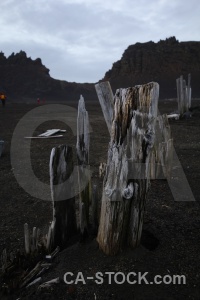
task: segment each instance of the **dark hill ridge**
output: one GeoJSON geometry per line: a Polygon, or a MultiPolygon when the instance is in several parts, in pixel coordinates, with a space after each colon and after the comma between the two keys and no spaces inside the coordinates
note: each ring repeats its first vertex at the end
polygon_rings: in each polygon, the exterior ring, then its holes
{"type": "Polygon", "coordinates": [[[1,51],[0,56],[0,90],[6,91],[8,97],[12,100],[34,99],[38,97],[45,98],[51,100],[78,100],[81,93],[90,100],[95,98],[96,96],[94,84],[81,84],[58,80],[51,78],[49,74],[49,69],[44,66],[40,58],[33,60],[27,57],[26,53],[24,51],[20,51],[20,52],[16,54],[12,53],[7,59],[1,51]]]}
{"type": "MultiPolygon", "coordinates": [[[[151,41],[146,43],[137,43],[128,47],[123,54],[122,59],[114,63],[112,69],[106,72],[105,76],[101,81],[109,80],[114,93],[116,88],[133,86],[139,84],[143,84],[154,80],[160,84],[160,98],[176,98],[176,79],[182,74],[186,80],[188,73],[191,73],[192,97],[200,97],[200,42],[178,42],[175,37],[171,37],[165,40],[162,40],[157,43],[151,41]]],[[[38,97],[42,97],[51,100],[78,100],[81,94],[88,100],[97,100],[94,84],[87,83],[83,84],[58,80],[51,78],[49,74],[49,69],[44,66],[40,58],[33,60],[27,56],[23,50],[18,53],[11,54],[7,59],[1,51],[0,56],[0,89],[6,91],[11,100],[22,100],[28,98],[36,99],[38,97]]]]}
{"type": "Polygon", "coordinates": [[[176,79],[182,74],[186,80],[189,72],[191,75],[192,97],[200,97],[200,42],[178,42],[174,36],[165,40],[162,40],[157,43],[151,41],[146,43],[137,43],[128,47],[123,54],[122,59],[114,63],[112,69],[108,71],[102,81],[109,80],[114,91],[118,87],[127,87],[145,83],[152,81],[157,81],[160,85],[160,98],[176,98],[176,79]]]}

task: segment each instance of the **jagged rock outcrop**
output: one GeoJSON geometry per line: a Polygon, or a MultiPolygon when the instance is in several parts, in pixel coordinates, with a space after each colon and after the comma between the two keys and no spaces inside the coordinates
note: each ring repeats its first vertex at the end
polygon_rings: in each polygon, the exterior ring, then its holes
{"type": "Polygon", "coordinates": [[[114,63],[112,69],[107,72],[101,81],[109,80],[114,91],[120,87],[127,87],[146,83],[154,80],[160,84],[160,98],[174,98],[177,96],[176,91],[176,79],[182,75],[187,79],[188,73],[191,73],[192,97],[200,97],[200,86],[199,82],[200,78],[200,42],[179,42],[174,36],[165,40],[160,40],[157,44],[151,41],[146,43],[137,43],[128,47],[120,60],[114,63]]]}
{"type": "Polygon", "coordinates": [[[45,98],[51,100],[78,100],[81,93],[88,99],[94,99],[96,95],[94,87],[94,84],[81,84],[58,80],[51,78],[49,74],[49,69],[44,66],[40,58],[33,60],[27,56],[24,51],[19,51],[21,52],[14,54],[13,52],[7,59],[4,55],[4,53],[0,52],[0,90],[5,91],[8,97],[13,100],[23,101],[23,99],[35,99],[38,97],[45,98]]]}
{"type": "MultiPolygon", "coordinates": [[[[137,43],[128,47],[123,54],[121,60],[114,63],[112,69],[107,72],[101,81],[110,81],[114,93],[117,88],[133,86],[154,81],[158,82],[160,86],[160,98],[177,98],[176,85],[176,79],[183,75],[186,80],[188,73],[191,73],[191,77],[192,97],[200,97],[200,42],[179,42],[175,37],[171,37],[164,40],[160,40],[157,44],[151,41],[146,43],[137,43]]],[[[19,101],[28,98],[34,99],[38,97],[44,97],[50,100],[78,100],[81,94],[88,100],[97,100],[97,96],[95,91],[94,84],[87,83],[83,84],[58,80],[51,78],[49,74],[49,69],[44,66],[40,58],[33,60],[27,56],[23,50],[16,54],[12,53],[7,59],[1,51],[0,54],[0,90],[4,90],[10,98],[15,100],[19,99],[19,101]]]]}

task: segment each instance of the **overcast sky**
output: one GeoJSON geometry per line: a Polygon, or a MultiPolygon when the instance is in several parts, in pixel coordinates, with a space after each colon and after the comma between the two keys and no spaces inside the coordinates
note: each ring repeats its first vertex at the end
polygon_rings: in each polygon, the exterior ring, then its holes
{"type": "Polygon", "coordinates": [[[185,1],[181,0],[79,0],[0,0],[0,50],[8,57],[12,52],[16,53],[22,50],[26,52],[28,57],[35,59],[40,57],[44,65],[49,68],[51,77],[63,80],[79,82],[96,82],[104,77],[105,72],[111,69],[113,63],[121,58],[124,51],[128,46],[137,42],[147,42],[151,40],[155,42],[174,35],[180,41],[200,41],[200,0],[194,0],[185,1]]]}

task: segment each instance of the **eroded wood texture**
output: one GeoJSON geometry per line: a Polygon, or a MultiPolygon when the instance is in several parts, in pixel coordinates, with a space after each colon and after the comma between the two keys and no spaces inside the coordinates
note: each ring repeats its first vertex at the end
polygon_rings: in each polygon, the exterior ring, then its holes
{"type": "Polygon", "coordinates": [[[109,133],[111,133],[111,129],[113,116],[113,112],[114,98],[112,90],[109,82],[108,81],[106,82],[102,82],[95,85],[96,90],[98,97],[102,110],[108,129],[109,133]]]}
{"type": "Polygon", "coordinates": [[[91,218],[91,222],[92,226],[93,234],[97,235],[99,223],[98,208],[99,201],[97,185],[93,185],[92,192],[92,205],[91,218]]]}
{"type": "Polygon", "coordinates": [[[68,241],[76,232],[77,228],[76,224],[75,203],[74,193],[73,162],[73,155],[72,148],[66,145],[62,145],[52,149],[50,161],[50,180],[51,190],[53,205],[53,231],[54,231],[52,244],[55,246],[59,246],[62,248],[66,246],[68,241]]]}
{"type": "Polygon", "coordinates": [[[86,111],[84,99],[81,95],[78,106],[77,127],[77,143],[76,147],[77,151],[78,167],[78,180],[80,200],[79,207],[79,208],[81,212],[82,203],[84,203],[85,215],[86,213],[87,226],[89,223],[89,208],[91,201],[91,182],[90,177],[89,154],[90,139],[89,126],[89,119],[87,109],[86,111]]]}
{"type": "Polygon", "coordinates": [[[191,74],[188,74],[188,85],[186,85],[186,81],[184,80],[182,75],[176,80],[177,90],[178,112],[179,110],[180,115],[182,115],[186,112],[188,111],[191,106],[191,74]]]}
{"type": "Polygon", "coordinates": [[[148,84],[131,88],[117,90],[114,99],[114,107],[111,131],[111,138],[108,153],[107,166],[102,196],[102,203],[100,221],[97,240],[101,249],[107,254],[113,255],[119,252],[122,247],[126,244],[136,247],[140,242],[143,220],[143,216],[150,175],[149,160],[154,143],[156,119],[157,115],[157,107],[159,91],[159,85],[153,82],[148,84]]]}
{"type": "Polygon", "coordinates": [[[151,154],[150,163],[150,174],[151,172],[150,178],[153,179],[163,179],[170,178],[173,156],[173,139],[172,139],[170,126],[168,121],[168,117],[165,113],[164,115],[159,115],[156,120],[155,133],[155,137],[154,146],[151,154]]]}
{"type": "Polygon", "coordinates": [[[88,165],[89,161],[89,147],[90,143],[89,126],[89,120],[88,113],[85,107],[85,102],[83,97],[81,95],[80,98],[78,106],[77,126],[77,143],[76,147],[77,151],[77,156],[80,164],[87,165],[88,165]]]}

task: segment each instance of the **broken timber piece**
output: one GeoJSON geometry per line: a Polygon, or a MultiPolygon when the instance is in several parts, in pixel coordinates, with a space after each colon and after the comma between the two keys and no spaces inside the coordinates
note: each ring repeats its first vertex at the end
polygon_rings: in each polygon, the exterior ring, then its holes
{"type": "Polygon", "coordinates": [[[82,202],[80,205],[80,227],[81,241],[83,241],[88,234],[88,229],[87,220],[86,216],[85,203],[82,202]]]}
{"type": "Polygon", "coordinates": [[[25,250],[26,254],[30,254],[30,240],[29,227],[27,223],[24,224],[24,229],[25,243],[25,250]]]}
{"type": "Polygon", "coordinates": [[[172,167],[173,151],[173,139],[172,139],[170,126],[168,120],[168,115],[164,114],[165,115],[160,115],[157,117],[155,129],[155,137],[153,150],[151,154],[150,163],[150,174],[151,172],[150,178],[153,179],[169,179],[172,167]]]}
{"type": "Polygon", "coordinates": [[[176,79],[177,91],[178,111],[182,117],[185,112],[189,112],[188,111],[191,106],[191,85],[190,87],[191,81],[191,74],[188,74],[188,86],[186,86],[186,82],[181,74],[180,78],[176,79]]]}
{"type": "Polygon", "coordinates": [[[92,211],[91,213],[92,217],[91,216],[92,221],[92,225],[93,233],[96,235],[98,231],[98,227],[99,223],[98,220],[98,194],[97,185],[95,185],[93,186],[92,195],[92,211]]]}
{"type": "Polygon", "coordinates": [[[73,171],[74,167],[73,160],[73,152],[71,147],[64,145],[60,145],[60,146],[53,148],[51,152],[50,163],[50,180],[51,192],[53,204],[53,240],[52,247],[56,245],[60,246],[62,248],[66,246],[69,239],[76,234],[77,228],[76,222],[75,205],[74,177],[73,171]]]}
{"type": "Polygon", "coordinates": [[[56,278],[51,280],[43,283],[37,288],[39,289],[46,288],[50,288],[52,284],[56,284],[60,282],[60,278],[58,277],[56,278]]]}
{"type": "Polygon", "coordinates": [[[26,287],[27,288],[41,281],[42,279],[43,278],[39,277],[37,278],[28,284],[26,287]]]}
{"type": "Polygon", "coordinates": [[[133,248],[137,246],[140,242],[145,204],[149,185],[150,175],[149,161],[154,141],[154,132],[157,114],[157,108],[159,92],[159,84],[152,82],[143,85],[125,89],[117,89],[114,99],[114,107],[110,141],[108,153],[107,167],[106,174],[104,178],[100,222],[97,239],[100,247],[106,254],[111,255],[117,254],[123,246],[128,244],[133,248]]]}
{"type": "Polygon", "coordinates": [[[36,275],[40,272],[41,268],[41,262],[37,263],[35,267],[31,270],[23,280],[20,286],[20,288],[25,287],[36,275]]]}
{"type": "Polygon", "coordinates": [[[66,130],[56,129],[52,129],[48,130],[45,132],[35,137],[24,137],[27,139],[34,139],[49,138],[59,138],[64,136],[62,135],[56,135],[54,134],[61,132],[59,133],[63,132],[62,133],[66,132],[66,130]]]}
{"type": "Polygon", "coordinates": [[[104,116],[108,129],[108,130],[111,135],[111,130],[113,115],[114,102],[114,98],[112,90],[109,82],[107,80],[106,82],[102,82],[95,85],[96,90],[97,94],[102,110],[104,116]]]}
{"type": "Polygon", "coordinates": [[[64,136],[62,135],[57,135],[53,136],[43,136],[29,137],[23,137],[26,139],[45,139],[56,138],[60,138],[64,136]]]}
{"type": "Polygon", "coordinates": [[[36,235],[36,250],[38,250],[39,244],[40,234],[40,230],[38,227],[36,235]]]}
{"type": "Polygon", "coordinates": [[[90,138],[89,127],[89,119],[87,110],[85,108],[85,104],[84,99],[81,95],[78,106],[77,127],[77,142],[76,147],[78,163],[78,174],[79,196],[79,210],[81,211],[82,207],[82,203],[84,203],[84,207],[86,216],[87,227],[89,223],[89,208],[91,201],[91,180],[90,176],[89,155],[90,138]]]}
{"type": "Polygon", "coordinates": [[[179,114],[171,114],[167,115],[168,120],[169,119],[173,119],[178,120],[180,116],[179,114]]]}
{"type": "Polygon", "coordinates": [[[99,168],[99,177],[102,178],[104,177],[106,169],[106,163],[100,163],[99,168]]]}
{"type": "Polygon", "coordinates": [[[54,135],[59,132],[65,132],[65,131],[58,129],[50,129],[52,130],[47,130],[47,131],[37,136],[42,137],[46,137],[54,135]]]}
{"type": "Polygon", "coordinates": [[[188,106],[188,108],[191,108],[191,92],[192,94],[191,85],[191,74],[188,74],[188,79],[187,92],[188,106]]]}
{"type": "Polygon", "coordinates": [[[52,221],[50,226],[49,227],[47,238],[46,247],[47,251],[50,252],[52,247],[53,247],[54,243],[54,229],[55,223],[56,222],[52,221]]]}
{"type": "Polygon", "coordinates": [[[37,228],[35,227],[33,227],[33,230],[31,238],[31,252],[34,252],[36,249],[36,242],[37,228]]]}

